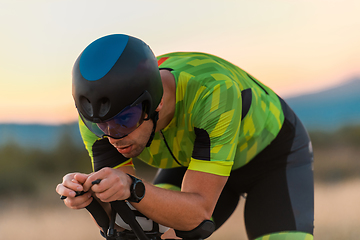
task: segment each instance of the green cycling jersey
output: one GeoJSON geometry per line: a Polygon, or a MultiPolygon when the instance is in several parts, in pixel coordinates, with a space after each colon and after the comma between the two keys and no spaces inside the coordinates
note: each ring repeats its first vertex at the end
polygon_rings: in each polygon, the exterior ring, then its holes
{"type": "MultiPolygon", "coordinates": [[[[240,168],[250,161],[269,144],[278,135],[284,120],[284,116],[278,96],[269,88],[240,68],[218,57],[209,54],[193,52],[176,52],[163,55],[157,57],[159,68],[171,70],[176,82],[176,106],[173,120],[161,132],[157,132],[150,146],[144,149],[138,158],[150,165],[159,168],[172,168],[182,166],[188,167],[188,169],[224,176],[229,176],[232,170],[240,168]]],[[[94,142],[101,140],[89,131],[79,119],[81,135],[91,158],[94,158],[94,142]]],[[[121,166],[132,161],[120,158],[117,166],[121,166]]]]}

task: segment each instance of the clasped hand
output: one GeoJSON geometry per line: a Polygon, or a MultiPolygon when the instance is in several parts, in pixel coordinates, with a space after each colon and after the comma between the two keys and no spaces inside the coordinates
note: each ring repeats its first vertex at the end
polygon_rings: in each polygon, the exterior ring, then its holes
{"type": "Polygon", "coordinates": [[[132,181],[128,175],[119,169],[104,168],[96,172],[90,174],[78,173],[69,173],[63,177],[63,182],[56,187],[56,192],[61,195],[68,197],[63,201],[67,207],[75,209],[80,209],[87,206],[91,203],[93,195],[103,202],[111,202],[117,200],[126,200],[130,195],[130,185],[132,181]],[[76,193],[82,191],[86,192],[85,194],[75,197],[76,193]],[[97,184],[91,184],[96,180],[102,180],[97,184]]]}

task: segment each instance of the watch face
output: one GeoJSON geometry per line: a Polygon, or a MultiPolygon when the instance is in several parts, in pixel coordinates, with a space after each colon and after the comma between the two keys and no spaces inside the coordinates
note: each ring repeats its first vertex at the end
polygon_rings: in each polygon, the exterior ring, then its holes
{"type": "Polygon", "coordinates": [[[145,191],[145,187],[143,183],[141,182],[137,182],[137,184],[135,186],[134,192],[137,197],[142,198],[144,195],[145,191]]]}

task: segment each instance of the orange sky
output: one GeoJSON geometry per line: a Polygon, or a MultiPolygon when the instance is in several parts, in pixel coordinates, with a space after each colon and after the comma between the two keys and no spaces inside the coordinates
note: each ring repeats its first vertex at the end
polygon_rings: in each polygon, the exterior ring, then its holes
{"type": "Polygon", "coordinates": [[[232,0],[217,1],[213,0],[177,1],[154,0],[150,1],[127,1],[124,6],[123,1],[63,0],[37,0],[33,1],[17,0],[3,0],[0,4],[0,30],[1,34],[0,55],[0,122],[35,123],[55,124],[71,122],[77,118],[71,94],[71,68],[77,56],[90,42],[102,36],[113,33],[126,33],[140,38],[149,44],[157,55],[172,51],[203,51],[225,58],[247,71],[271,87],[282,96],[287,97],[323,89],[360,75],[360,18],[358,12],[360,8],[360,1],[350,0],[287,1],[281,0],[236,1],[232,0]]]}

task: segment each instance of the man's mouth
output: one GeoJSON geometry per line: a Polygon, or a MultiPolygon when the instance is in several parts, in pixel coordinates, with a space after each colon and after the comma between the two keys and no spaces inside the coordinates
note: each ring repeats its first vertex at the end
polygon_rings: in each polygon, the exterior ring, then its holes
{"type": "Polygon", "coordinates": [[[117,151],[121,153],[122,154],[127,154],[131,152],[132,146],[133,145],[127,145],[129,146],[120,147],[116,147],[117,151]]]}

